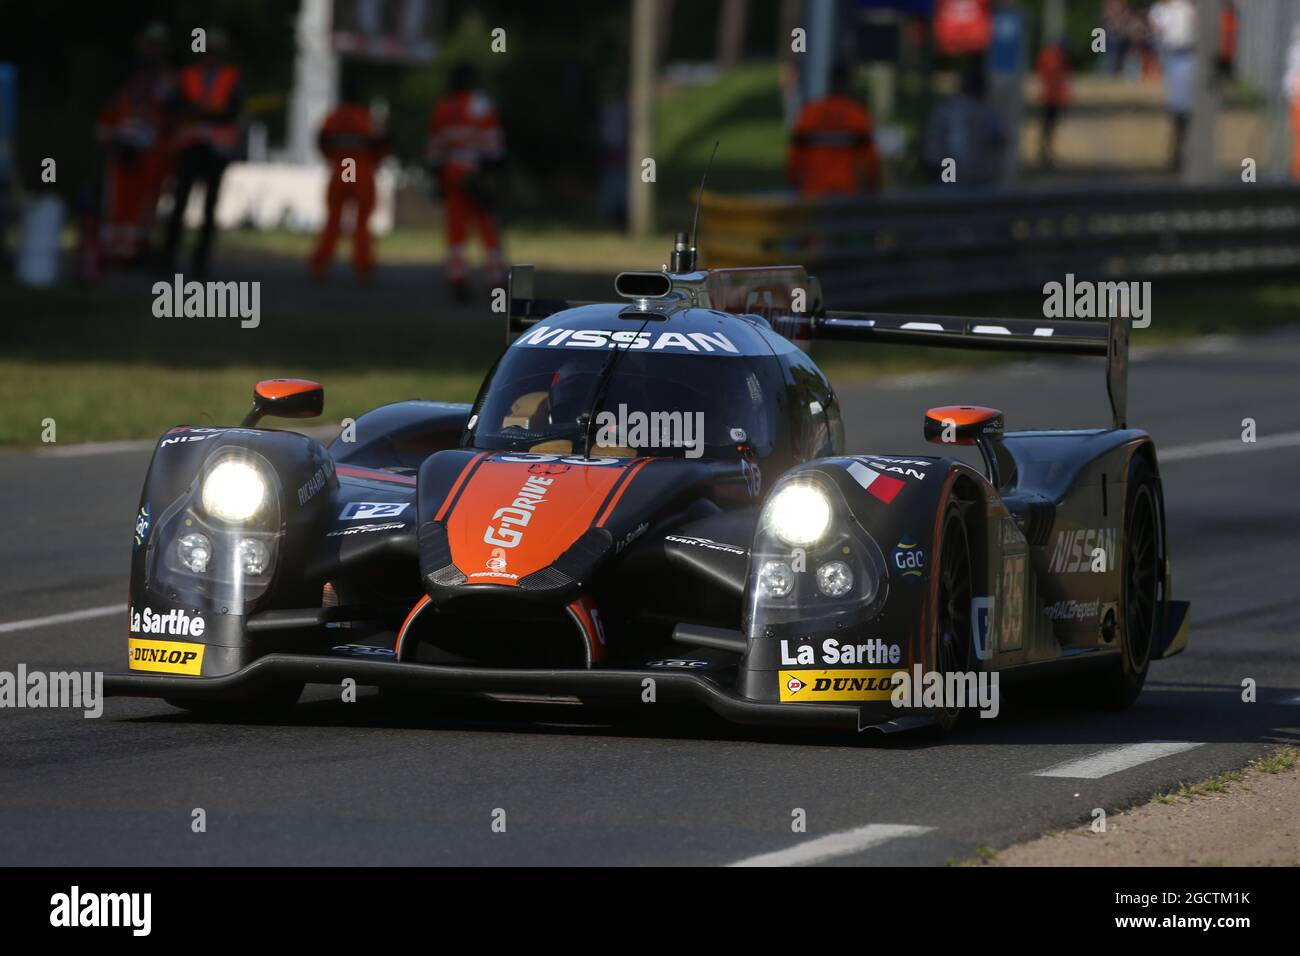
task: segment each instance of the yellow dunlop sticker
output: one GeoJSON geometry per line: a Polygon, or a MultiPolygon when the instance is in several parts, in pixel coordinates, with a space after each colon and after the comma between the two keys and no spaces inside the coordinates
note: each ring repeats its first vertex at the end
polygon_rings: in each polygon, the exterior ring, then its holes
{"type": "Polygon", "coordinates": [[[205,644],[157,641],[129,638],[129,669],[182,674],[200,676],[205,644]]]}
{"type": "Polygon", "coordinates": [[[892,676],[897,672],[897,668],[873,670],[783,670],[779,672],[780,702],[870,701],[890,699],[893,685],[892,676]]]}

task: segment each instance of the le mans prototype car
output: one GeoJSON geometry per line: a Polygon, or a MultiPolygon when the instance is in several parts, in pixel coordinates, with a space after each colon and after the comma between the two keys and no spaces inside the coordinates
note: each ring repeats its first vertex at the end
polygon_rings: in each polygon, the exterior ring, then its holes
{"type": "Polygon", "coordinates": [[[239,427],[174,427],[158,441],[139,502],[129,586],[128,672],[107,678],[110,694],[161,697],[188,710],[243,713],[294,703],[307,683],[374,685],[402,700],[522,699],[703,705],[732,722],[854,730],[952,726],[961,712],[947,697],[936,706],[891,694],[900,671],[1078,682],[1096,703],[1121,707],[1135,700],[1152,660],[1179,652],[1187,642],[1188,604],[1172,600],[1161,484],[1153,439],[1125,422],[1129,321],[998,320],[825,311],[819,284],[800,267],[701,270],[682,236],[663,272],[623,273],[614,281],[622,303],[580,304],[534,297],[532,267],[512,268],[507,293],[508,344],[471,405],[408,400],[370,410],[327,446],[299,433],[257,427],[263,416],[306,418],[323,412],[323,387],[300,379],[257,383],[251,412],[239,427]],[[924,412],[924,435],[941,447],[976,446],[982,469],[952,457],[848,453],[835,391],[799,343],[831,339],[1105,356],[1113,420],[1109,428],[1007,432],[999,410],[957,404],[924,412]],[[595,419],[616,409],[623,419],[701,425],[692,446],[658,441],[653,427],[612,439],[595,419]]]}

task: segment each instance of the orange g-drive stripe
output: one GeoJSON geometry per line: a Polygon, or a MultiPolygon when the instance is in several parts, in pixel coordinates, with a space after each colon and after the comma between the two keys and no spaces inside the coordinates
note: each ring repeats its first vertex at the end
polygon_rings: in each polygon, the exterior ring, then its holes
{"type": "Polygon", "coordinates": [[[488,456],[488,452],[480,452],[473,457],[466,464],[451,487],[433,520],[443,521],[458,493],[470,475],[480,462],[488,456]]]}
{"type": "Polygon", "coordinates": [[[586,532],[617,497],[616,492],[638,468],[639,462],[631,460],[617,464],[570,464],[558,461],[514,461],[508,456],[486,459],[467,480],[445,518],[454,565],[467,575],[469,583],[517,586],[519,579],[548,566],[586,532]],[[537,500],[520,499],[521,489],[535,478],[537,482],[532,493],[537,500]]]}
{"type": "Polygon", "coordinates": [[[602,527],[639,471],[651,462],[654,458],[645,458],[626,470],[624,479],[614,490],[607,506],[593,526],[602,527]]]}

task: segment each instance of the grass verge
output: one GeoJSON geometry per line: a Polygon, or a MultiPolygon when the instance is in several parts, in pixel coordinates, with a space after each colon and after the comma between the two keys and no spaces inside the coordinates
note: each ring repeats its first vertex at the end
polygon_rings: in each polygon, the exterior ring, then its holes
{"type": "MultiPolygon", "coordinates": [[[[235,422],[246,410],[252,384],[259,378],[287,375],[314,378],[326,384],[328,420],[336,421],[384,402],[413,397],[468,401],[503,345],[502,321],[482,304],[468,310],[445,303],[432,278],[427,286],[396,283],[363,290],[345,280],[320,287],[282,266],[265,274],[261,326],[245,331],[235,319],[160,319],[152,315],[148,279],[113,283],[97,288],[62,287],[38,292],[0,281],[0,446],[39,445],[44,419],[54,418],[60,443],[154,437],[174,423],[235,422]]],[[[1156,289],[1153,327],[1133,333],[1136,346],[1216,333],[1250,333],[1295,321],[1300,312],[1300,281],[1243,284],[1181,284],[1173,290],[1156,289]]],[[[914,370],[997,368],[1001,354],[833,343],[813,347],[813,356],[838,385],[914,370]]],[[[1041,296],[1030,294],[964,300],[959,304],[918,303],[901,311],[939,311],[1007,317],[1040,315],[1041,296]]],[[[588,241],[569,237],[574,247],[588,241]]]]}
{"type": "MultiPolygon", "coordinates": [[[[58,444],[137,438],[153,438],[175,424],[213,425],[238,423],[250,406],[252,385],[258,380],[278,376],[283,371],[271,366],[233,366],[198,370],[167,367],[153,364],[64,362],[42,365],[0,360],[0,441],[9,445],[31,445],[41,443],[44,419],[54,419],[58,444]]],[[[477,375],[448,372],[431,374],[408,370],[391,370],[379,372],[335,372],[323,377],[327,397],[325,422],[337,422],[384,403],[413,398],[472,401],[480,381],[477,375]]],[[[294,427],[292,423],[279,426],[268,419],[270,427],[294,427]]]]}

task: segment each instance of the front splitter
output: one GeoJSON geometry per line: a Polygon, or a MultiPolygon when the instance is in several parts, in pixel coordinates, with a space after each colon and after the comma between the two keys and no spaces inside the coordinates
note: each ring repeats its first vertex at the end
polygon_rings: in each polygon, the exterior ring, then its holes
{"type": "Polygon", "coordinates": [[[653,669],[561,670],[490,669],[269,653],[230,675],[202,678],[147,674],[106,674],[104,690],[108,696],[160,697],[209,701],[253,699],[260,689],[291,682],[336,684],[350,678],[359,685],[423,690],[464,696],[513,694],[547,696],[565,695],[634,707],[642,704],[644,694],[652,687],[655,702],[699,703],[725,720],[739,724],[849,730],[875,729],[886,733],[929,725],[929,719],[919,715],[901,715],[887,704],[775,703],[750,700],[700,674],[653,669]]]}

